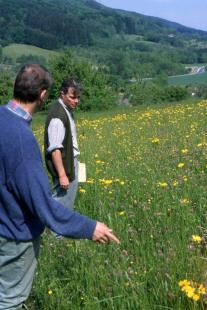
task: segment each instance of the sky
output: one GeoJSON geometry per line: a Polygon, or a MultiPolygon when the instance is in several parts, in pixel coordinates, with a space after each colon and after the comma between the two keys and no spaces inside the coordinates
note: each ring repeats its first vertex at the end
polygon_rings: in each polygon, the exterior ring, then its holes
{"type": "Polygon", "coordinates": [[[152,16],[159,17],[193,28],[207,31],[207,0],[95,0],[104,5],[109,7],[114,8],[137,12],[146,15],[152,16]]]}

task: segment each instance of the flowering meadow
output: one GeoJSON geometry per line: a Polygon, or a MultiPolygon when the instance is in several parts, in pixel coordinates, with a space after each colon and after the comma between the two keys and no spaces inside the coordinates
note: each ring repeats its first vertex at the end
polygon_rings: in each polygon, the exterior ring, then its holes
{"type": "MultiPolygon", "coordinates": [[[[113,243],[102,245],[96,244],[88,240],[73,240],[64,238],[58,242],[48,230],[43,235],[39,264],[31,295],[26,305],[30,309],[47,310],[90,309],[139,309],[143,310],[162,309],[207,309],[207,223],[206,219],[207,183],[207,100],[197,103],[188,103],[165,106],[156,106],[122,109],[108,112],[76,114],[79,145],[81,152],[80,161],[87,164],[87,182],[80,184],[76,202],[76,210],[109,225],[121,240],[121,244],[117,246],[113,243]]],[[[43,120],[36,118],[33,122],[33,129],[42,149],[43,139],[43,120]]]]}

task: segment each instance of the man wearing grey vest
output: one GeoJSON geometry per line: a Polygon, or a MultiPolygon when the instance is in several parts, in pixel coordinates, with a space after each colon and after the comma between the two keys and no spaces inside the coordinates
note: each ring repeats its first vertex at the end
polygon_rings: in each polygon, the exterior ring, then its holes
{"type": "Polygon", "coordinates": [[[66,208],[73,209],[78,186],[78,157],[80,154],[77,141],[76,129],[73,115],[73,111],[79,103],[81,92],[81,86],[79,81],[72,77],[70,77],[62,83],[60,90],[60,97],[53,105],[48,114],[45,129],[45,159],[47,167],[53,178],[54,186],[54,198],[65,206],[66,208]]]}

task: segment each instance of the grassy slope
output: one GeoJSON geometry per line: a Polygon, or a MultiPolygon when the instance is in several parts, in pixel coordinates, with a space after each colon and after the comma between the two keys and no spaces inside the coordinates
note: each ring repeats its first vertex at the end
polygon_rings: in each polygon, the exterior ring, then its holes
{"type": "Polygon", "coordinates": [[[17,58],[23,55],[27,55],[25,56],[31,55],[40,56],[46,58],[48,61],[48,59],[57,55],[58,55],[58,52],[57,52],[50,50],[43,49],[35,46],[22,44],[11,44],[3,48],[3,55],[11,57],[15,62],[17,58]]]}

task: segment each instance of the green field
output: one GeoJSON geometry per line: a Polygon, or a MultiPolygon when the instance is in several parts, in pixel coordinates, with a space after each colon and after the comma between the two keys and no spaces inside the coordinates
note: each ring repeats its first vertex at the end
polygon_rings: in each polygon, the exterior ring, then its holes
{"type": "Polygon", "coordinates": [[[54,57],[59,54],[58,53],[58,52],[53,51],[44,49],[34,46],[30,45],[18,44],[12,44],[3,48],[3,55],[10,57],[14,61],[16,61],[17,58],[23,55],[27,55],[25,56],[31,55],[40,56],[46,58],[46,60],[49,60],[49,58],[54,57]]]}
{"type": "MultiPolygon", "coordinates": [[[[75,209],[91,217],[107,223],[121,239],[121,245],[98,245],[86,240],[76,241],[64,239],[58,242],[48,231],[42,236],[42,245],[38,268],[31,296],[26,305],[29,310],[108,309],[138,309],[142,310],[167,309],[181,310],[206,309],[207,269],[206,253],[207,241],[206,237],[207,165],[207,100],[198,103],[174,104],[170,106],[131,108],[124,110],[92,114],[77,114],[78,121],[77,125],[80,148],[82,153],[80,160],[87,165],[87,183],[80,185],[75,209]]],[[[42,149],[43,139],[43,124],[44,116],[39,115],[33,122],[33,129],[42,149]]]]}
{"type": "Polygon", "coordinates": [[[183,76],[171,77],[168,78],[168,81],[170,85],[184,85],[182,86],[188,85],[203,84],[207,84],[207,72],[200,74],[187,75],[183,76]]]}

